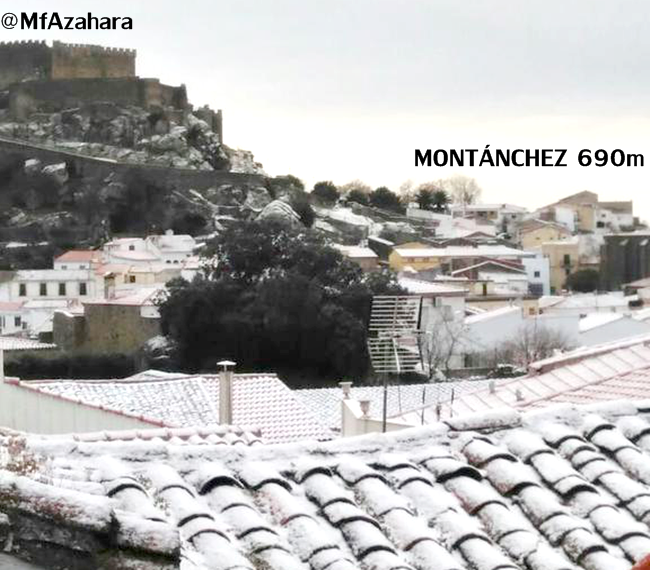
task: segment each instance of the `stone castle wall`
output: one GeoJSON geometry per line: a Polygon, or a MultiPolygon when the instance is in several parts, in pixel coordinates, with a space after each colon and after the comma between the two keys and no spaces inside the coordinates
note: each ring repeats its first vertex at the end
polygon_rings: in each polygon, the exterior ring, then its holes
{"type": "Polygon", "coordinates": [[[43,41],[22,41],[18,42],[0,42],[0,90],[13,83],[27,80],[48,79],[51,75],[51,48],[43,41]]]}
{"type": "Polygon", "coordinates": [[[68,44],[55,41],[51,49],[51,79],[100,78],[115,78],[132,77],[136,75],[135,70],[136,50],[113,48],[93,45],[75,44],[68,44]]]}
{"type": "Polygon", "coordinates": [[[162,84],[157,79],[143,79],[136,77],[125,78],[87,79],[69,79],[53,81],[46,80],[30,81],[14,85],[9,88],[9,110],[15,119],[24,120],[35,112],[52,113],[99,101],[108,101],[121,105],[132,105],[147,108],[155,107],[166,108],[185,109],[188,105],[185,86],[175,87],[162,84]]]}
{"type": "Polygon", "coordinates": [[[85,78],[114,78],[135,77],[135,66],[136,54],[135,50],[88,45],[70,44],[55,41],[51,47],[43,41],[22,41],[18,42],[0,42],[0,88],[5,88],[14,83],[33,80],[51,80],[85,78]]]}

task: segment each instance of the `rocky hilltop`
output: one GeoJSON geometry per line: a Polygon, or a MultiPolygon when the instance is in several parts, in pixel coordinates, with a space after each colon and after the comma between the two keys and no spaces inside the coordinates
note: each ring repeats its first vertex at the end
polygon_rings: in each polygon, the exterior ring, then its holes
{"type": "Polygon", "coordinates": [[[261,163],[255,163],[252,152],[232,149],[221,143],[218,134],[212,131],[208,124],[190,111],[182,114],[148,110],[132,106],[123,106],[110,102],[97,102],[52,113],[38,112],[22,121],[13,121],[8,109],[0,113],[0,137],[10,138],[46,146],[55,149],[132,164],[147,164],[176,168],[224,171],[264,175],[261,163]]]}
{"type": "Polygon", "coordinates": [[[314,211],[300,181],[291,176],[269,178],[251,152],[231,148],[224,144],[222,112],[203,107],[196,109],[189,102],[185,86],[163,85],[159,80],[135,76],[135,51],[43,42],[0,43],[0,265],[2,269],[47,266],[52,254],[66,248],[96,246],[115,236],[159,233],[168,229],[197,236],[207,236],[241,220],[274,219],[293,225],[312,225],[339,243],[356,243],[369,235],[416,236],[405,219],[394,219],[370,210],[354,212],[345,208],[318,208],[314,211]]]}

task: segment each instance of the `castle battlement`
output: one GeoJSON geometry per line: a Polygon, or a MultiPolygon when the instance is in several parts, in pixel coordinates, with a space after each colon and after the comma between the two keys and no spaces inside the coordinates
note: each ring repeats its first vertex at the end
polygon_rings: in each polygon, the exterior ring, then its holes
{"type": "Polygon", "coordinates": [[[72,55],[86,56],[88,55],[119,54],[135,58],[137,53],[135,49],[112,47],[103,46],[91,44],[66,43],[64,42],[54,41],[52,48],[55,50],[66,51],[72,55]]]}
{"type": "Polygon", "coordinates": [[[44,40],[18,40],[16,41],[0,41],[0,48],[15,48],[34,47],[38,47],[47,46],[47,42],[44,40]]]}

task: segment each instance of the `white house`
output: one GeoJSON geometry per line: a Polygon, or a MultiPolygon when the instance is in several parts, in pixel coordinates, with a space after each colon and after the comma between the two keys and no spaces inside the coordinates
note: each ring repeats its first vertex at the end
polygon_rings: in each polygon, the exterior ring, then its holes
{"type": "Polygon", "coordinates": [[[78,300],[95,296],[95,283],[93,269],[73,269],[21,270],[13,272],[4,272],[6,279],[0,281],[0,301],[11,302],[22,302],[32,300],[50,300],[59,299],[78,300]]]}
{"type": "Polygon", "coordinates": [[[486,220],[494,224],[497,229],[497,233],[505,232],[512,233],[518,224],[523,220],[527,213],[526,208],[506,203],[500,204],[456,204],[451,206],[452,215],[456,217],[466,217],[470,216],[477,220],[486,220]]]}
{"type": "Polygon", "coordinates": [[[0,302],[0,335],[13,335],[21,332],[25,326],[25,323],[23,319],[23,302],[0,302]]]}
{"type": "Polygon", "coordinates": [[[179,264],[193,255],[198,246],[193,237],[188,235],[176,235],[169,229],[164,235],[155,235],[144,238],[118,238],[105,244],[102,251],[105,263],[116,263],[143,264],[155,262],[170,264],[179,264]]]}

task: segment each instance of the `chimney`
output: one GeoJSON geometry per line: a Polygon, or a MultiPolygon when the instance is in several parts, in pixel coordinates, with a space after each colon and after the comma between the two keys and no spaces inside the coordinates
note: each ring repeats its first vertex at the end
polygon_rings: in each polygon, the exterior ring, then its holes
{"type": "Polygon", "coordinates": [[[224,360],[217,363],[221,369],[219,373],[219,424],[232,425],[233,419],[233,373],[232,369],[236,363],[228,360],[224,360]]]}
{"type": "Polygon", "coordinates": [[[369,413],[371,405],[371,401],[369,400],[360,400],[359,403],[362,414],[362,417],[365,419],[369,418],[369,413]]]}
{"type": "Polygon", "coordinates": [[[349,381],[341,381],[343,382],[339,382],[339,387],[340,386],[343,392],[343,395],[344,399],[349,399],[351,394],[351,387],[353,383],[349,381]]]}

